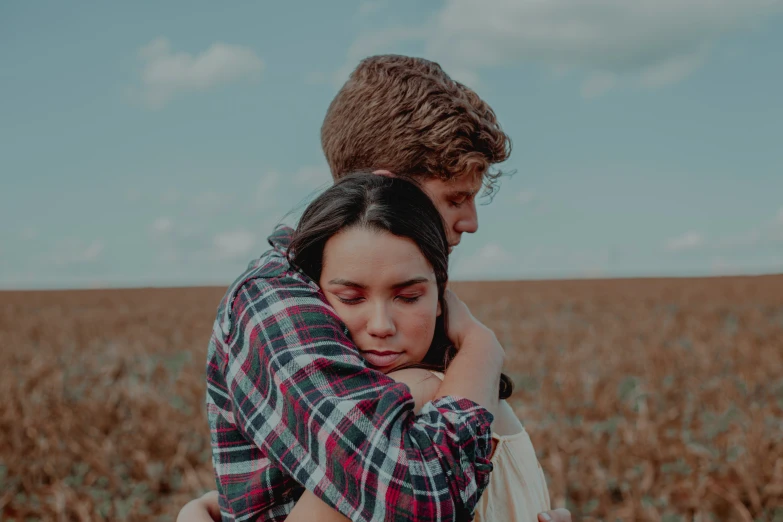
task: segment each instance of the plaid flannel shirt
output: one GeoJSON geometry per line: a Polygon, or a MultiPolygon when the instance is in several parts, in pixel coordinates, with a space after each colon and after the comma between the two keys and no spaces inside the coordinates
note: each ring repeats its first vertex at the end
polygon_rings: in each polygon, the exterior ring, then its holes
{"type": "Polygon", "coordinates": [[[213,461],[223,520],[284,520],[306,488],[352,520],[469,520],[490,476],[490,412],[470,400],[447,397],[428,403],[417,416],[409,388],[366,366],[343,325],[314,282],[290,265],[285,257],[292,230],[282,226],[268,239],[273,248],[251,263],[246,272],[231,285],[220,305],[209,345],[207,368],[207,407],[211,436],[213,461]]]}

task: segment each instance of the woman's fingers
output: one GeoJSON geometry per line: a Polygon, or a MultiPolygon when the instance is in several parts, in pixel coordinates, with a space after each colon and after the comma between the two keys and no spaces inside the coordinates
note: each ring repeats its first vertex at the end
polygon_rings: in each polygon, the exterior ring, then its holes
{"type": "Polygon", "coordinates": [[[570,513],[567,509],[561,508],[560,509],[552,510],[539,514],[538,517],[539,522],[571,522],[572,518],[570,513]]]}
{"type": "Polygon", "coordinates": [[[190,501],[181,509],[178,515],[177,522],[220,522],[221,518],[218,499],[218,492],[213,490],[196,499],[190,501]]]}

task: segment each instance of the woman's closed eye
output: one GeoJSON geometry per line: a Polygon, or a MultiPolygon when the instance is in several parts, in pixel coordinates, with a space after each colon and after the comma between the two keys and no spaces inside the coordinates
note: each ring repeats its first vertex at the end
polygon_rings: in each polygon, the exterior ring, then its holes
{"type": "Polygon", "coordinates": [[[364,297],[360,296],[343,296],[335,294],[335,295],[339,301],[345,304],[351,305],[352,304],[357,304],[364,300],[364,297]]]}
{"type": "MultiPolygon", "coordinates": [[[[357,297],[345,297],[337,295],[337,299],[341,302],[348,305],[353,305],[358,304],[364,301],[364,297],[359,296],[357,297]]],[[[420,295],[400,295],[396,298],[405,303],[411,304],[416,302],[420,299],[420,295]]]]}

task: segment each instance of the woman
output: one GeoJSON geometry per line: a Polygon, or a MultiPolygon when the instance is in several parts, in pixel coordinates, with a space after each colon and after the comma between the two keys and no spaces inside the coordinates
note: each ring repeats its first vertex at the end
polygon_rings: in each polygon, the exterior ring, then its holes
{"type": "MultiPolygon", "coordinates": [[[[442,375],[453,353],[451,339],[457,341],[462,332],[478,324],[465,305],[446,288],[448,280],[448,244],[440,215],[428,197],[414,184],[404,179],[367,174],[357,174],[344,178],[313,201],[304,212],[289,248],[291,262],[319,285],[326,299],[346,326],[354,342],[369,365],[408,385],[418,410],[436,397],[442,375]]],[[[476,520],[534,521],[538,513],[548,510],[550,506],[545,480],[528,435],[506,401],[502,399],[493,415],[493,470],[489,484],[476,510],[476,520]]],[[[307,490],[288,517],[288,521],[330,520],[343,521],[348,519],[307,490]]],[[[511,393],[511,381],[501,375],[499,397],[505,400],[511,393]]],[[[212,520],[202,508],[202,520],[212,520]]]]}

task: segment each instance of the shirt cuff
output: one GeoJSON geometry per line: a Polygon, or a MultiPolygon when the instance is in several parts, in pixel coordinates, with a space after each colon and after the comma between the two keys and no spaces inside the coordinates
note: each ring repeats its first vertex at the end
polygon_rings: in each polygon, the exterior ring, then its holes
{"type": "Polygon", "coordinates": [[[468,399],[456,397],[446,396],[430,402],[422,408],[421,414],[425,414],[430,407],[436,410],[455,428],[455,441],[463,450],[461,458],[462,466],[461,472],[467,480],[462,491],[464,501],[469,504],[469,498],[480,495],[488,484],[490,473],[493,468],[491,461],[491,426],[494,416],[484,407],[468,399]],[[474,485],[470,479],[471,462],[475,462],[474,485]]]}

